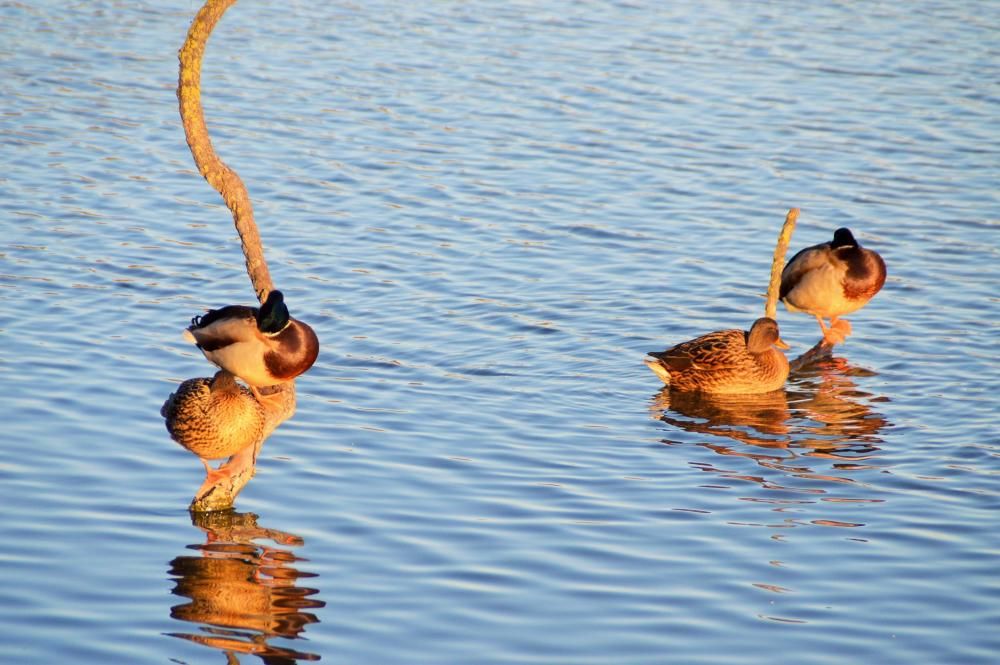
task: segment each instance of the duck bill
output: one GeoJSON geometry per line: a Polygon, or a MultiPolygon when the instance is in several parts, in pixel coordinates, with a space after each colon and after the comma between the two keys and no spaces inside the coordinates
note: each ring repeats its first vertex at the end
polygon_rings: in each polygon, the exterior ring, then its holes
{"type": "Polygon", "coordinates": [[[791,348],[790,345],[785,342],[779,337],[775,343],[774,341],[774,346],[778,347],[778,348],[786,350],[791,348]]]}

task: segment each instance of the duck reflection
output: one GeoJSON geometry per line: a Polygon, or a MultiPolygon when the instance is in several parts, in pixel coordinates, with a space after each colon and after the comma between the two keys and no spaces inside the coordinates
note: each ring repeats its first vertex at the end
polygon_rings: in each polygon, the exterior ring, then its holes
{"type": "Polygon", "coordinates": [[[238,654],[251,654],[269,665],[291,665],[300,661],[319,661],[319,655],[269,644],[273,638],[299,639],[308,625],[320,621],[309,610],[325,606],[324,602],[310,597],[318,593],[317,589],[298,585],[299,578],[316,577],[311,573],[298,570],[292,564],[305,560],[280,547],[259,544],[253,541],[267,540],[286,546],[301,546],[302,538],[281,531],[259,527],[255,514],[221,511],[207,513],[191,513],[193,524],[206,533],[206,542],[188,547],[201,552],[197,555],[183,555],[171,560],[169,574],[175,578],[174,594],[190,600],[171,608],[171,618],[201,625],[197,633],[168,633],[173,636],[215,648],[223,652],[229,664],[239,663],[238,654]]]}
{"type": "MultiPolygon", "coordinates": [[[[803,465],[787,467],[788,460],[801,456],[833,459],[835,469],[860,468],[878,452],[881,439],[877,433],[890,423],[872,406],[885,399],[859,389],[853,377],[873,375],[869,371],[853,367],[844,359],[827,355],[797,368],[788,389],[756,395],[715,396],[699,394],[672,393],[665,387],[652,399],[651,410],[659,420],[689,432],[711,435],[719,439],[701,444],[720,454],[752,458],[761,465],[799,474],[809,472],[803,465]],[[732,441],[770,450],[762,451],[732,446],[732,441]]],[[[843,480],[832,476],[820,476],[829,480],[843,480]]]]}
{"type": "Polygon", "coordinates": [[[698,393],[671,392],[668,386],[655,395],[651,407],[654,412],[661,412],[660,420],[690,432],[720,436],[735,439],[753,445],[779,445],[786,440],[788,432],[789,408],[785,390],[749,395],[713,395],[698,393]]]}
{"type": "Polygon", "coordinates": [[[801,442],[813,450],[816,455],[836,457],[846,454],[853,459],[862,459],[879,450],[878,444],[883,442],[878,432],[891,424],[873,405],[889,401],[886,397],[876,396],[857,387],[853,377],[874,376],[874,372],[852,366],[842,357],[827,357],[800,369],[796,375],[793,389],[789,390],[789,402],[797,418],[801,419],[797,428],[801,442]]]}

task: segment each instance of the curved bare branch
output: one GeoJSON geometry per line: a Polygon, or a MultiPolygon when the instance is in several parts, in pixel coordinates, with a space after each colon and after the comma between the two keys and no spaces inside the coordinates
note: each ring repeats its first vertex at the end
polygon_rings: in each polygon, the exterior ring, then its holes
{"type": "Polygon", "coordinates": [[[237,0],[208,0],[193,21],[184,44],[179,53],[180,69],[177,93],[180,113],[187,142],[200,173],[221,195],[232,213],[235,226],[240,237],[245,258],[247,272],[259,301],[263,303],[274,286],[264,256],[258,229],[254,219],[252,206],[246,187],[236,172],[226,165],[215,152],[208,133],[201,102],[201,65],[208,39],[215,26],[224,13],[237,0]]]}

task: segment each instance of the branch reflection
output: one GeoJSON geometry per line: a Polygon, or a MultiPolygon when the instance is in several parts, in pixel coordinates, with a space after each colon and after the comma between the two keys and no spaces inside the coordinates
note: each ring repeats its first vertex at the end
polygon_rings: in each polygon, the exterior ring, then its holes
{"type": "Polygon", "coordinates": [[[315,615],[307,611],[325,606],[324,602],[311,597],[318,593],[318,589],[297,585],[300,578],[316,577],[314,573],[299,571],[292,565],[303,560],[284,548],[259,544],[253,541],[266,540],[286,546],[302,546],[303,539],[285,532],[259,527],[255,514],[220,511],[207,513],[191,512],[192,522],[206,534],[206,542],[188,547],[201,553],[197,555],[181,555],[171,560],[169,574],[175,578],[174,594],[190,600],[171,608],[171,618],[201,625],[196,633],[177,632],[168,634],[223,651],[229,664],[239,663],[238,654],[252,654],[268,665],[292,665],[300,661],[319,661],[319,655],[270,644],[274,638],[299,639],[308,625],[320,621],[315,615]]]}
{"type": "MultiPolygon", "coordinates": [[[[853,377],[873,375],[869,371],[851,366],[845,359],[828,356],[798,369],[787,389],[756,395],[716,396],[679,393],[671,394],[667,387],[654,397],[651,406],[654,416],[666,423],[689,432],[712,435],[713,440],[700,444],[721,455],[750,458],[759,465],[798,477],[849,483],[847,478],[837,475],[814,473],[803,458],[821,458],[832,461],[832,468],[838,471],[869,467],[868,462],[876,458],[881,442],[879,431],[890,424],[873,406],[887,399],[858,389],[853,377]]],[[[766,486],[776,487],[763,478],[745,477],[766,486]]]]}

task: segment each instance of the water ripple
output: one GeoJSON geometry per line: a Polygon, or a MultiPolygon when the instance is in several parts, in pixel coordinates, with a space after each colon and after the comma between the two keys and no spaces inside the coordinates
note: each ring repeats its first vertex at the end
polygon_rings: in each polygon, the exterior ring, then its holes
{"type": "MultiPolygon", "coordinates": [[[[198,461],[167,437],[158,408],[177,382],[212,370],[179,336],[188,319],[209,307],[252,300],[229,213],[193,168],[176,114],[176,52],[195,8],[188,3],[0,3],[0,70],[6,108],[0,116],[0,273],[0,373],[6,381],[0,624],[7,657],[19,663],[198,662],[216,658],[357,662],[757,663],[778,644],[798,662],[992,662],[997,651],[995,398],[997,391],[997,119],[990,47],[996,21],[973,2],[867,7],[709,3],[696,12],[674,4],[327,3],[320,6],[237,4],[214,33],[203,68],[203,96],[215,147],[248,183],[275,280],[325,343],[316,366],[299,381],[298,413],[266,442],[256,476],[227,523],[192,523],[184,508],[201,480],[198,461]],[[836,226],[848,226],[890,266],[885,290],[851,319],[856,333],[832,357],[805,368],[778,393],[749,400],[709,400],[666,394],[640,362],[643,352],[714,329],[748,325],[759,313],[777,226],[792,205],[804,209],[793,247],[825,241],[836,226]]],[[[802,352],[818,337],[813,319],[779,311],[783,336],[802,352]]]]}

